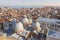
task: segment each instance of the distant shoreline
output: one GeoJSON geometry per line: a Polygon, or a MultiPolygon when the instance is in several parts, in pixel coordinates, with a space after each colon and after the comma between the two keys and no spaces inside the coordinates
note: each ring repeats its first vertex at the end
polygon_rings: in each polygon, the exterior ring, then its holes
{"type": "Polygon", "coordinates": [[[1,7],[5,7],[16,8],[39,8],[50,7],[60,7],[58,6],[0,6],[1,7]]]}

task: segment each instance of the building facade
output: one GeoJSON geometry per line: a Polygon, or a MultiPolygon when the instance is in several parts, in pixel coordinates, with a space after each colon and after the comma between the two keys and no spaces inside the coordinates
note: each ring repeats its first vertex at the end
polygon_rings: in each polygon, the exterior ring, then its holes
{"type": "Polygon", "coordinates": [[[58,31],[60,32],[60,20],[56,19],[48,18],[38,18],[39,23],[40,21],[41,28],[45,29],[49,29],[53,30],[58,31]]]}

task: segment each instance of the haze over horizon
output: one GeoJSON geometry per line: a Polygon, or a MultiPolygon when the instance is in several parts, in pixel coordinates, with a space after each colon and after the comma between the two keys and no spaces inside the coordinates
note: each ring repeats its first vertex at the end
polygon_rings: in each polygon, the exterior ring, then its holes
{"type": "Polygon", "coordinates": [[[60,0],[0,0],[0,6],[60,6],[60,0]]]}

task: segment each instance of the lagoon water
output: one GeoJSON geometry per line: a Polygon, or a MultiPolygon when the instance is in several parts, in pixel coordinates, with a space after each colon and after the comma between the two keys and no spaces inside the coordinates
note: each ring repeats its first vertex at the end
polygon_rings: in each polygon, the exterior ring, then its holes
{"type": "Polygon", "coordinates": [[[46,6],[8,6],[6,7],[17,8],[44,8],[46,6]]]}

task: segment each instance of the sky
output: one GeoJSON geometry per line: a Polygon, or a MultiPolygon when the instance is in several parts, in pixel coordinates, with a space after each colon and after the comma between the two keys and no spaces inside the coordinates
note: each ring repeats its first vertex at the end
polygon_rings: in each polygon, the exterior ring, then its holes
{"type": "Polygon", "coordinates": [[[60,0],[0,0],[0,6],[60,6],[60,0]]]}

